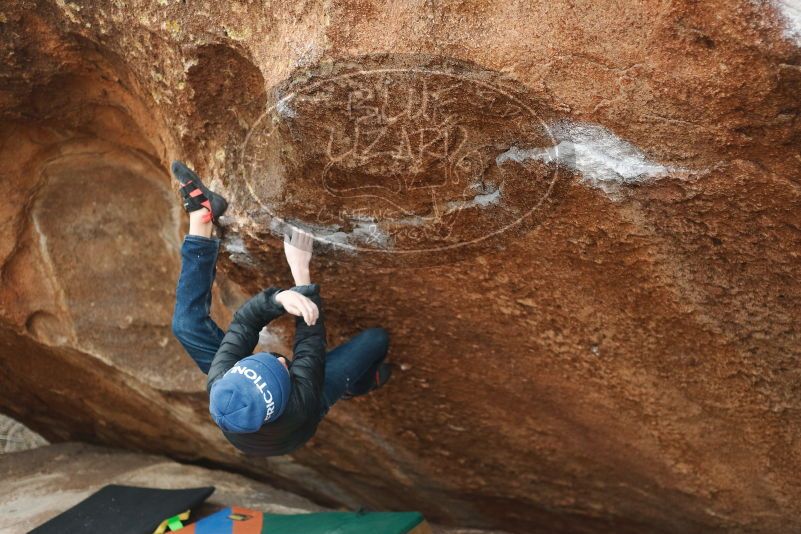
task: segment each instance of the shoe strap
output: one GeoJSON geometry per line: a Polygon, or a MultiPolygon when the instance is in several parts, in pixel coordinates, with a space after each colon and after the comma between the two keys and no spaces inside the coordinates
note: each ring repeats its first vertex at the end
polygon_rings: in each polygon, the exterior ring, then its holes
{"type": "Polygon", "coordinates": [[[187,212],[193,212],[203,208],[207,208],[208,212],[204,218],[204,222],[207,222],[213,219],[213,214],[210,199],[208,199],[200,188],[191,179],[185,183],[181,183],[181,191],[184,201],[184,207],[187,212]]]}

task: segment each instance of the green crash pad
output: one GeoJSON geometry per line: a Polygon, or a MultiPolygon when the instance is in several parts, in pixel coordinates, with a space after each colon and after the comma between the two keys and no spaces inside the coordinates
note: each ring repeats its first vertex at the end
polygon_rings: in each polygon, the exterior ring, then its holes
{"type": "Polygon", "coordinates": [[[292,515],[270,514],[237,507],[232,507],[220,511],[180,530],[181,534],[364,534],[408,534],[424,523],[424,517],[416,512],[370,512],[366,513],[340,512],[313,513],[292,515]]]}

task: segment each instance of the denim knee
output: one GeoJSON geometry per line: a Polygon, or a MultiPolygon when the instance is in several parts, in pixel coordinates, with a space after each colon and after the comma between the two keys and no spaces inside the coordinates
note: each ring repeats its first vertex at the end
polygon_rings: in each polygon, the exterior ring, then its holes
{"type": "Polygon", "coordinates": [[[379,327],[366,329],[362,334],[368,342],[385,351],[388,349],[389,341],[389,334],[386,329],[379,327]]]}
{"type": "Polygon", "coordinates": [[[173,334],[178,341],[184,344],[191,333],[187,327],[186,321],[182,320],[180,315],[177,314],[173,316],[172,325],[172,330],[173,334]]]}

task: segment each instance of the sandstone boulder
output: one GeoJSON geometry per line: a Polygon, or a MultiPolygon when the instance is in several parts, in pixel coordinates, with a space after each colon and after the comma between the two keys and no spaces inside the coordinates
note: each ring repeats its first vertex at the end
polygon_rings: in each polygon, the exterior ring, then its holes
{"type": "MultiPolygon", "coordinates": [[[[420,510],[434,521],[528,532],[785,532],[799,529],[799,337],[801,330],[801,59],[799,19],[790,2],[474,2],[148,2],[13,0],[0,6],[0,178],[4,194],[0,209],[0,408],[52,441],[79,439],[242,469],[327,504],[420,510]],[[175,158],[187,161],[231,199],[214,314],[223,324],[243,297],[265,286],[289,284],[278,232],[289,223],[313,229],[320,240],[314,274],[326,297],[331,345],[368,326],[384,325],[392,335],[391,357],[402,369],[384,392],[334,408],[312,443],[287,459],[247,460],[227,445],[208,417],[203,379],[172,338],[169,329],[183,220],[166,168],[175,158]]],[[[269,342],[286,348],[292,323],[283,320],[269,330],[269,342]]]]}

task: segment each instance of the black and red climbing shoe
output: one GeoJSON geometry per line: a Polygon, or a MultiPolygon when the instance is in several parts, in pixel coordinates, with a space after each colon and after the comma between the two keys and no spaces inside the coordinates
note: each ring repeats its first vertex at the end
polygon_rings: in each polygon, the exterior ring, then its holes
{"type": "Polygon", "coordinates": [[[369,389],[365,392],[360,394],[353,394],[345,393],[342,397],[343,400],[348,400],[368,394],[385,385],[391,377],[394,365],[390,363],[381,363],[375,372],[373,378],[373,383],[369,389]]]}
{"type": "Polygon", "coordinates": [[[173,174],[180,184],[180,189],[183,201],[184,210],[189,213],[205,208],[209,211],[203,221],[211,221],[217,225],[219,217],[223,215],[228,206],[227,201],[221,196],[208,189],[202,182],[198,175],[181,162],[176,160],[172,162],[171,169],[173,174]]]}

